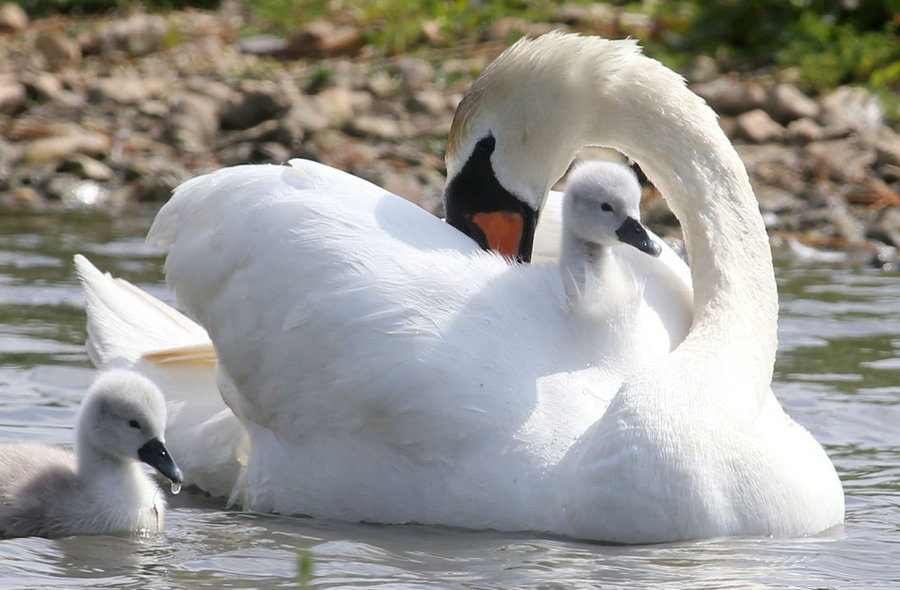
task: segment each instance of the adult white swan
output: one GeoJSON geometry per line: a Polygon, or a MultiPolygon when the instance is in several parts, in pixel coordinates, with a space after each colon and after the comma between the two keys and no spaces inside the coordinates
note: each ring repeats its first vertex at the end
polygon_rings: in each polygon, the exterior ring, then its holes
{"type": "Polygon", "coordinates": [[[843,521],[842,486],[822,448],[783,412],[769,389],[775,350],[777,300],[768,242],[744,168],[707,107],[672,72],[640,54],[633,42],[550,34],[514,45],[487,69],[458,115],[448,160],[451,179],[465,177],[467,163],[481,158],[472,178],[490,178],[535,209],[582,144],[611,145],[638,161],[667,198],[684,227],[695,287],[693,324],[683,343],[662,358],[646,363],[616,337],[627,325],[584,331],[565,305],[561,279],[555,267],[511,266],[497,256],[475,250],[460,234],[371,185],[320,165],[237,167],[186,182],[159,214],[148,239],[170,246],[166,275],[180,303],[208,330],[219,356],[219,388],[250,438],[234,492],[244,507],[366,521],[439,523],[466,527],[540,530],[606,541],[651,542],[724,535],[804,535],[820,531],[843,521]]]}

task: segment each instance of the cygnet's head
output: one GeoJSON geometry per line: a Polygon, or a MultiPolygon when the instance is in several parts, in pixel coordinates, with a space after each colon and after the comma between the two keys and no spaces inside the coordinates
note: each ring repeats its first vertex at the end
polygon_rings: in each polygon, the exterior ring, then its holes
{"type": "Polygon", "coordinates": [[[82,403],[76,426],[79,447],[89,447],[101,453],[123,460],[140,460],[150,465],[173,482],[181,483],[182,474],[163,443],[166,420],[166,404],[163,394],[155,384],[148,379],[134,372],[123,370],[111,370],[100,375],[93,384],[82,403]]]}
{"type": "Polygon", "coordinates": [[[563,200],[563,221],[564,231],[590,244],[609,248],[624,242],[652,256],[658,256],[662,248],[651,238],[646,229],[640,222],[640,208],[641,188],[631,168],[615,162],[598,160],[585,162],[576,167],[569,176],[563,200]]]}

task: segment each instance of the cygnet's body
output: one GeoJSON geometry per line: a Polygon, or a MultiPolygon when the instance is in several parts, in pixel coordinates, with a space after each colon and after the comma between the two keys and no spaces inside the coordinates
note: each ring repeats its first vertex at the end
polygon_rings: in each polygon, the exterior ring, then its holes
{"type": "Polygon", "coordinates": [[[146,462],[173,482],[180,483],[183,476],[163,444],[166,415],[165,400],[158,388],[146,378],[128,371],[114,370],[103,374],[97,379],[83,401],[77,419],[75,452],[39,444],[23,443],[0,443],[0,537],[36,536],[57,537],[78,534],[100,534],[116,532],[152,533],[163,529],[165,507],[164,496],[139,463],[146,462]]]}
{"type": "Polygon", "coordinates": [[[612,248],[628,244],[654,257],[660,255],[661,247],[650,236],[640,221],[641,188],[635,175],[630,168],[612,161],[589,161],[580,165],[570,174],[563,199],[563,223],[560,265],[570,278],[566,284],[570,299],[580,295],[591,295],[598,284],[607,290],[620,287],[633,288],[633,284],[621,285],[622,271],[612,255],[612,248]]]}

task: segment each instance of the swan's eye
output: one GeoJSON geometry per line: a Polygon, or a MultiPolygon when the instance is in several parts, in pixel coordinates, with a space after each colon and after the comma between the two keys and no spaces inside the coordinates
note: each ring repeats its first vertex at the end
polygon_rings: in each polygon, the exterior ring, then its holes
{"type": "Polygon", "coordinates": [[[602,203],[600,207],[602,211],[609,212],[613,211],[613,207],[610,204],[606,203],[602,203]]]}
{"type": "Polygon", "coordinates": [[[136,420],[133,419],[129,421],[129,425],[134,428],[138,429],[142,428],[141,427],[140,423],[136,420]]]}

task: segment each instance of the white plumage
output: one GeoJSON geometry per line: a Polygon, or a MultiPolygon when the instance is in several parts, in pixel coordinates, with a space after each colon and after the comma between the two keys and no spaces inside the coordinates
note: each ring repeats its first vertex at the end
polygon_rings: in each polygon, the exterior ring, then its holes
{"type": "MultiPolygon", "coordinates": [[[[803,535],[815,533],[843,521],[843,496],[839,480],[821,446],[784,414],[770,390],[778,303],[767,239],[743,165],[710,111],[673,73],[640,54],[632,42],[549,34],[511,47],[486,70],[457,114],[448,155],[448,173],[454,176],[486,133],[497,139],[490,166],[502,186],[538,208],[579,147],[589,144],[611,145],[637,161],[668,200],[684,229],[695,288],[690,331],[674,352],[659,351],[660,327],[643,333],[625,313],[586,324],[567,307],[563,276],[556,265],[513,266],[413,205],[355,177],[312,162],[227,168],[179,186],[154,223],[148,239],[168,248],[167,279],[184,309],[208,331],[219,359],[217,386],[237,420],[229,449],[212,457],[234,468],[233,499],[249,509],[388,523],[421,522],[480,528],[539,530],[604,541],[653,542],[726,535],[803,535]]],[[[685,321],[677,302],[689,295],[677,257],[654,259],[631,248],[616,248],[635,257],[622,263],[667,307],[656,308],[663,327],[685,321]]],[[[142,354],[141,362],[196,365],[189,353],[142,354]]],[[[84,284],[88,293],[118,288],[99,273],[84,284]]],[[[212,416],[198,410],[198,433],[212,416]]],[[[153,315],[145,304],[133,313],[153,315]]]]}

